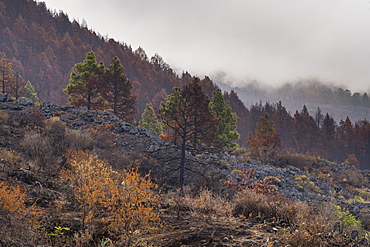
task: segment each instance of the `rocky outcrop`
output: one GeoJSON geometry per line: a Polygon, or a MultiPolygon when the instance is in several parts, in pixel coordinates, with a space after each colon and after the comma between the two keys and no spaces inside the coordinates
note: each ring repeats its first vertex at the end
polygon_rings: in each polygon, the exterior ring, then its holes
{"type": "Polygon", "coordinates": [[[12,100],[11,96],[10,95],[10,94],[5,93],[1,93],[0,96],[0,102],[11,102],[12,100]]]}

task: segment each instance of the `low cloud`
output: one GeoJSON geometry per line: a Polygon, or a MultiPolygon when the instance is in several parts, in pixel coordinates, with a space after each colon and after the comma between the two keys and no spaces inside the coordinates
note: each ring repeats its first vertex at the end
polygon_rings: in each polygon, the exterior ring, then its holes
{"type": "Polygon", "coordinates": [[[183,1],[172,1],[168,0],[150,1],[119,0],[97,1],[68,0],[60,1],[46,0],[46,4],[54,9],[61,9],[73,17],[86,20],[90,28],[114,38],[132,45],[135,50],[139,46],[144,48],[149,56],[158,53],[173,67],[177,68],[178,72],[187,71],[198,76],[215,75],[221,71],[225,73],[233,85],[240,85],[253,79],[271,85],[278,85],[301,78],[317,77],[322,81],[327,81],[343,84],[355,91],[369,91],[370,65],[370,13],[368,1],[329,0],[325,1],[315,0],[263,0],[229,1],[225,0],[183,1]]]}

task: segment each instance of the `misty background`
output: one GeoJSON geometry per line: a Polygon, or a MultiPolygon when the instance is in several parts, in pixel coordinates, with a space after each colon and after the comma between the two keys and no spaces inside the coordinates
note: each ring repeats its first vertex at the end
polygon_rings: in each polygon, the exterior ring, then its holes
{"type": "Polygon", "coordinates": [[[365,92],[370,90],[370,5],[368,0],[309,0],[231,0],[174,1],[166,0],[108,0],[104,1],[90,0],[44,0],[48,7],[57,12],[61,10],[69,15],[71,20],[86,21],[89,28],[103,35],[128,44],[134,49],[141,46],[150,58],[156,52],[179,74],[186,70],[192,74],[201,77],[208,74],[213,80],[225,82],[232,86],[242,86],[254,80],[262,85],[277,86],[290,82],[308,78],[349,88],[353,91],[365,92]]]}

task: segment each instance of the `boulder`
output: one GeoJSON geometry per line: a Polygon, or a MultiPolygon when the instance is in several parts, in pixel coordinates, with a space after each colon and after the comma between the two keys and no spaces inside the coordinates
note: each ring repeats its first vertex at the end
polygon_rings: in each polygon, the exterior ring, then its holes
{"type": "Polygon", "coordinates": [[[6,93],[1,93],[0,96],[0,102],[11,102],[12,100],[10,94],[6,93]]]}
{"type": "Polygon", "coordinates": [[[32,106],[33,104],[32,100],[30,99],[20,99],[19,101],[18,99],[18,104],[22,105],[23,106],[32,106]]]}

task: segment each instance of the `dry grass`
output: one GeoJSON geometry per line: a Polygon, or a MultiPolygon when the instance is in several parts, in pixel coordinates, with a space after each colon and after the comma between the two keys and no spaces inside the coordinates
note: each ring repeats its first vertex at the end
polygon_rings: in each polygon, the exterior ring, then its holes
{"type": "Polygon", "coordinates": [[[349,185],[355,187],[360,188],[365,185],[368,184],[368,180],[362,174],[356,170],[349,169],[347,170],[342,170],[335,175],[334,180],[339,182],[340,184],[344,186],[349,185]]]}
{"type": "Polygon", "coordinates": [[[354,246],[362,240],[351,240],[350,235],[353,230],[361,231],[355,223],[357,223],[352,216],[348,213],[339,212],[337,208],[333,205],[328,203],[323,203],[321,202],[313,206],[308,206],[307,204],[294,202],[283,206],[285,212],[296,212],[290,216],[290,223],[288,228],[284,232],[283,230],[279,232],[279,239],[286,245],[301,247],[332,246],[354,246]],[[349,243],[353,243],[354,245],[350,245],[349,243]]]}
{"type": "Polygon", "coordinates": [[[65,140],[68,144],[68,148],[70,149],[77,150],[85,150],[92,149],[93,147],[93,137],[91,133],[86,131],[77,130],[71,129],[69,129],[66,133],[65,140]]]}
{"type": "Polygon", "coordinates": [[[219,195],[212,193],[209,189],[204,189],[200,191],[199,196],[191,200],[186,201],[187,204],[195,214],[200,215],[209,215],[225,217],[231,217],[232,215],[234,206],[233,203],[219,195]]]}
{"type": "Polygon", "coordinates": [[[234,216],[240,217],[253,218],[258,218],[262,220],[268,220],[274,218],[276,218],[277,214],[277,210],[279,206],[285,198],[276,195],[259,193],[249,190],[244,190],[238,192],[233,199],[235,206],[233,212],[234,216]]]}
{"type": "Polygon", "coordinates": [[[7,112],[0,110],[0,131],[1,135],[5,135],[9,133],[9,125],[8,120],[9,122],[9,116],[7,112]]]}
{"type": "Polygon", "coordinates": [[[20,169],[23,163],[23,160],[21,156],[14,151],[0,150],[0,171],[4,171],[8,172],[20,169]]]}

